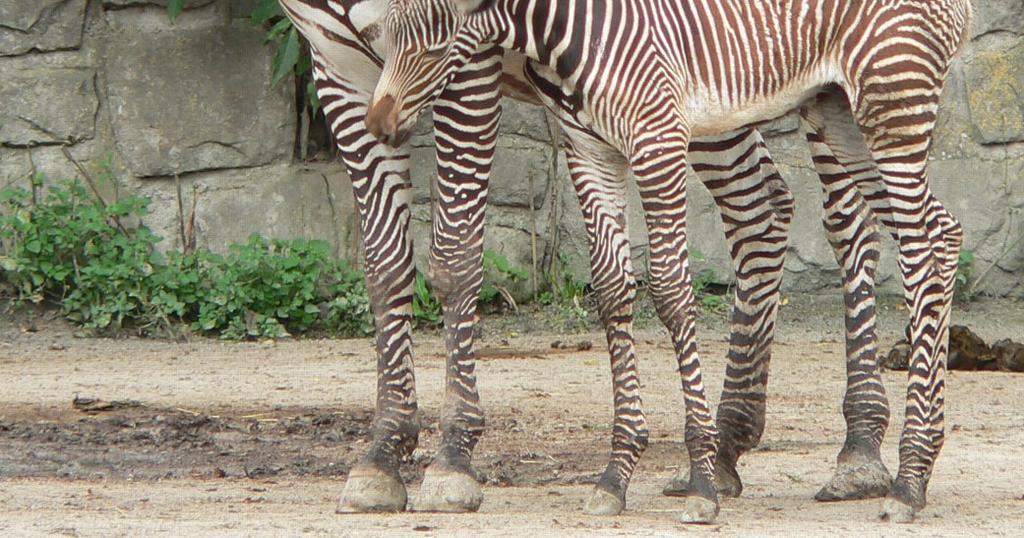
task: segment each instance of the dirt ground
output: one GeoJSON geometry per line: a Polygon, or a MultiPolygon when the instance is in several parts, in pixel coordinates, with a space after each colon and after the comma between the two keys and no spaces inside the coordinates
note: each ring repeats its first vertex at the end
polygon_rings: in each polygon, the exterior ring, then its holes
{"type": "MultiPolygon", "coordinates": [[[[666,334],[655,325],[640,329],[641,376],[652,439],[629,492],[627,512],[615,518],[586,517],[581,508],[606,461],[611,419],[610,377],[601,334],[517,334],[517,319],[486,320],[478,349],[514,356],[481,360],[478,375],[489,426],[474,459],[485,482],[485,502],[477,515],[335,515],[334,510],[348,469],[365,447],[372,408],[375,374],[371,344],[367,339],[230,343],[199,339],[183,343],[147,340],[75,338],[73,330],[57,320],[0,319],[0,535],[5,536],[222,536],[530,535],[629,536],[713,534],[747,536],[1020,535],[1024,516],[1024,375],[992,372],[951,372],[947,382],[947,442],[935,470],[927,507],[912,527],[877,522],[878,500],[831,504],[816,503],[811,497],[830,475],[845,432],[839,405],[844,385],[840,304],[837,298],[794,297],[782,311],[771,373],[767,429],[760,446],[741,460],[739,470],[746,487],[740,499],[725,499],[716,525],[690,528],[676,522],[681,500],[660,496],[660,489],[685,460],[679,383],[666,334]],[[565,352],[550,349],[553,340],[594,342],[593,350],[565,352]]],[[[442,396],[443,353],[438,335],[417,335],[417,384],[426,427],[416,457],[403,468],[414,504],[423,469],[437,445],[436,420],[442,396]]],[[[987,340],[1024,335],[1024,303],[987,300],[956,316],[987,340]]],[[[709,395],[716,402],[724,370],[727,324],[724,313],[702,318],[701,349],[709,395]]],[[[884,374],[895,414],[882,453],[891,471],[895,471],[905,373],[884,374]]],[[[890,305],[881,309],[883,345],[895,342],[905,313],[890,305]]]]}

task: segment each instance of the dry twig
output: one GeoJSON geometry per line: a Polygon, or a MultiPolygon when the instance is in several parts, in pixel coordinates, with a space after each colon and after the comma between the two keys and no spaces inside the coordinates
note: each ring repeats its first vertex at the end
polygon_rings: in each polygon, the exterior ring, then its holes
{"type": "MultiPolygon", "coordinates": [[[[91,175],[71,154],[66,145],[62,146],[61,150],[67,160],[73,164],[85,180],[90,189],[100,204],[105,209],[109,206],[99,191],[95,182],[91,175]]],[[[123,226],[118,217],[112,216],[111,218],[115,226],[121,231],[124,236],[129,237],[127,229],[123,226]]]]}

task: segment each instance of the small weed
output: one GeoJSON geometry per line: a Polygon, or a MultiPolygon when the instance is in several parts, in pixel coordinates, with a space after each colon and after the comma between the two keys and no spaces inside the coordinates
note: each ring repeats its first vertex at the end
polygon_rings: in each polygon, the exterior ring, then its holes
{"type": "Polygon", "coordinates": [[[504,302],[514,309],[516,305],[509,290],[493,281],[500,279],[514,284],[528,280],[529,276],[528,270],[522,267],[515,266],[504,256],[490,250],[485,252],[483,258],[484,282],[481,288],[479,302],[480,306],[494,306],[504,302]]]}
{"type": "Polygon", "coordinates": [[[556,270],[547,277],[551,290],[546,292],[540,297],[541,304],[557,304],[564,316],[580,325],[585,325],[588,318],[588,313],[582,302],[590,288],[590,283],[577,278],[574,273],[570,270],[567,256],[560,253],[556,270]]]}
{"type": "Polygon", "coordinates": [[[417,327],[429,326],[434,327],[440,325],[443,320],[443,308],[440,301],[433,292],[430,287],[425,276],[422,272],[417,272],[415,280],[413,300],[413,311],[414,321],[417,327]]]}
{"type": "Polygon", "coordinates": [[[724,307],[727,303],[725,293],[720,291],[724,288],[724,284],[720,282],[712,271],[705,271],[697,275],[693,282],[693,292],[701,307],[709,311],[715,311],[724,307]]]}
{"type": "Polygon", "coordinates": [[[973,298],[970,293],[970,289],[976,258],[972,251],[963,248],[959,254],[957,270],[954,286],[954,296],[958,299],[964,302],[970,302],[973,298]]]}

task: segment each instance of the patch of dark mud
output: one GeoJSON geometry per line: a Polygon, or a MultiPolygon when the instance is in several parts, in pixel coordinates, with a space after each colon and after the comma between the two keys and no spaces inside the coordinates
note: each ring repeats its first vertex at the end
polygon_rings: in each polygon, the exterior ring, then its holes
{"type": "MultiPolygon", "coordinates": [[[[22,415],[12,420],[0,419],[0,478],[55,477],[74,480],[83,479],[157,480],[188,477],[218,479],[226,478],[321,477],[343,478],[369,446],[372,413],[368,411],[329,412],[313,409],[281,409],[266,413],[232,414],[197,413],[179,409],[154,409],[133,401],[131,406],[99,406],[104,412],[22,415]]],[[[549,484],[595,483],[598,476],[591,471],[605,443],[591,443],[595,454],[582,454],[540,447],[534,452],[480,453],[474,459],[480,481],[491,486],[533,486],[549,484]]],[[[400,468],[405,483],[419,483],[433,454],[421,448],[400,468]]],[[[519,429],[514,419],[493,421],[485,435],[504,436],[519,429]]],[[[420,438],[422,447],[437,434],[436,417],[424,417],[420,438]]]]}
{"type": "Polygon", "coordinates": [[[138,407],[68,420],[34,420],[0,421],[0,477],[33,477],[149,479],[204,476],[212,477],[293,475],[336,476],[345,475],[354,460],[352,447],[368,436],[371,416],[367,413],[299,413],[284,411],[243,416],[222,416],[173,410],[138,407]]]}
{"type": "MultiPolygon", "coordinates": [[[[980,371],[1002,371],[1024,373],[1024,345],[1004,338],[991,346],[966,326],[952,325],[950,329],[947,368],[951,370],[980,371]]],[[[883,367],[892,370],[908,370],[911,348],[906,340],[898,341],[880,363],[883,367]]]]}

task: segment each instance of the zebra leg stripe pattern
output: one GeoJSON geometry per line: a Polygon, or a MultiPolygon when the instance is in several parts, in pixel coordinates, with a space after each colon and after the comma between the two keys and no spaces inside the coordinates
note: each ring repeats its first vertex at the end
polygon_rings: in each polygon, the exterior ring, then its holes
{"type": "MultiPolygon", "coordinates": [[[[757,446],[764,430],[769,366],[790,224],[793,216],[793,197],[772,162],[763,140],[755,129],[696,139],[690,143],[689,156],[692,166],[713,197],[721,215],[736,277],[736,287],[732,317],[732,329],[726,374],[716,419],[720,440],[715,470],[715,484],[719,495],[739,496],[743,488],[736,466],[739,456],[757,446]]],[[[689,492],[689,470],[683,468],[663,490],[667,496],[686,496],[689,492]]]]}
{"type": "Polygon", "coordinates": [[[719,495],[738,496],[742,490],[742,483],[736,469],[738,458],[758,444],[764,430],[769,367],[790,225],[793,215],[793,198],[771,160],[760,134],[750,129],[739,133],[728,133],[717,139],[701,138],[691,142],[688,155],[691,164],[711,193],[720,211],[736,275],[736,287],[727,368],[716,419],[720,437],[720,443],[716,465],[716,484],[719,495]],[[728,168],[718,163],[731,162],[722,158],[738,155],[728,168]]]}
{"type": "Polygon", "coordinates": [[[345,84],[345,79],[336,73],[328,74],[326,64],[314,53],[314,78],[323,108],[350,175],[364,246],[367,287],[376,322],[377,370],[377,403],[370,448],[350,473],[338,510],[342,512],[395,511],[405,510],[407,495],[398,472],[400,461],[410,456],[417,444],[419,427],[412,359],[412,294],[415,276],[412,245],[408,232],[410,194],[408,148],[391,148],[379,143],[362,128],[363,118],[367,112],[365,102],[347,98],[360,90],[345,84]]]}
{"type": "MultiPolygon", "coordinates": [[[[734,467],[739,455],[756,445],[763,430],[768,364],[793,205],[791,193],[776,170],[758,131],[746,130],[693,141],[690,145],[691,164],[712,194],[720,210],[737,278],[731,345],[725,387],[717,421],[722,441],[719,450],[715,481],[719,493],[738,496],[742,486],[734,467]]],[[[625,204],[623,183],[627,180],[622,157],[584,127],[578,114],[579,104],[561,94],[559,81],[552,71],[530,66],[527,77],[548,107],[555,111],[570,141],[570,171],[574,173],[587,228],[591,230],[592,272],[596,281],[620,282],[620,276],[608,275],[623,244],[615,238],[595,239],[594,234],[625,234],[614,218],[599,219],[599,215],[617,215],[616,207],[625,204]],[[598,200],[605,213],[590,208],[598,200]],[[603,231],[593,229],[605,222],[603,231]]],[[[614,460],[618,443],[613,440],[613,460],[587,507],[590,513],[612,513],[612,506],[624,507],[624,490],[630,476],[615,480],[618,470],[634,468],[636,463],[618,466],[614,460]]],[[[632,350],[632,337],[622,332],[627,323],[606,313],[602,316],[610,335],[619,335],[620,345],[610,344],[614,380],[620,379],[617,367],[622,349],[632,350]]],[[[689,468],[672,479],[664,492],[669,496],[686,496],[690,492],[689,468]]],[[[620,293],[599,294],[603,311],[618,312],[623,297],[630,297],[627,287],[619,285],[620,293]]],[[[617,409],[616,420],[620,422],[618,407],[628,390],[617,383],[613,387],[617,409]]],[[[632,286],[631,269],[624,280],[632,286]]],[[[638,455],[640,446],[626,444],[633,447],[638,455]]]]}
{"type": "Polygon", "coordinates": [[[675,349],[686,412],[684,433],[690,462],[689,495],[683,517],[685,522],[701,523],[713,520],[718,512],[717,492],[713,481],[718,442],[717,428],[707,401],[697,349],[695,303],[689,266],[686,225],[686,155],[690,135],[679,127],[681,121],[668,100],[653,106],[644,117],[650,118],[640,130],[631,153],[631,162],[642,202],[650,241],[650,291],[658,316],[667,329],[675,349]]]}
{"type": "Polygon", "coordinates": [[[632,334],[633,308],[636,295],[624,201],[627,164],[619,155],[604,150],[603,145],[583,132],[570,128],[567,132],[566,152],[569,170],[580,202],[589,241],[593,288],[598,297],[600,314],[605,328],[610,356],[614,410],[611,455],[607,466],[585,508],[588,513],[595,515],[613,515],[624,510],[626,491],[634,470],[648,444],[648,426],[643,412],[635,346],[632,334]]]}
{"type": "MultiPolygon", "coordinates": [[[[419,428],[411,352],[411,301],[415,275],[409,231],[409,149],[393,149],[380,143],[366,131],[364,123],[370,91],[380,74],[381,61],[366,38],[373,32],[359,30],[345,9],[358,7],[356,3],[346,6],[315,0],[294,0],[281,3],[289,16],[312,44],[315,79],[323,108],[352,181],[365,249],[367,282],[377,322],[378,398],[370,448],[349,475],[339,506],[339,512],[398,511],[407,507],[407,493],[398,473],[398,464],[415,450],[419,428]]],[[[494,49],[466,67],[464,74],[442,98],[435,113],[440,178],[437,185],[441,195],[436,213],[431,255],[434,284],[444,298],[448,351],[446,403],[442,416],[443,443],[435,462],[430,466],[416,504],[418,509],[441,511],[468,511],[478,509],[482,495],[469,459],[484,424],[477,394],[472,351],[473,319],[481,275],[482,232],[487,185],[499,117],[497,83],[500,72],[500,51],[494,49]]]]}
{"type": "Polygon", "coordinates": [[[476,386],[473,340],[477,302],[483,279],[482,267],[484,220],[489,178],[497,139],[500,116],[499,78],[501,74],[501,50],[494,48],[479,55],[458,73],[446,91],[434,104],[434,128],[438,161],[437,194],[437,212],[434,216],[430,257],[430,280],[443,306],[447,357],[445,395],[441,421],[442,437],[441,446],[425,475],[416,510],[450,512],[477,511],[482,501],[482,492],[471,464],[472,452],[484,429],[484,416],[476,386]]]}
{"type": "MultiPolygon", "coordinates": [[[[946,350],[953,278],[962,238],[959,227],[938,203],[928,186],[926,172],[929,147],[948,59],[957,48],[948,42],[912,49],[912,64],[901,72],[868,61],[852,66],[851,78],[865,88],[892,86],[901,87],[902,92],[860,91],[849,92],[852,112],[865,137],[888,195],[899,251],[908,307],[911,313],[910,340],[912,346],[906,405],[906,422],[900,442],[900,467],[889,502],[884,503],[882,517],[905,522],[925,505],[927,483],[944,438],[942,412],[946,350]]],[[[894,39],[905,39],[917,32],[915,28],[899,28],[893,28],[894,39]]]]}
{"type": "Polygon", "coordinates": [[[830,501],[882,496],[889,492],[892,477],[881,460],[880,449],[890,416],[888,402],[878,367],[878,346],[876,333],[875,274],[880,257],[878,224],[859,186],[871,189],[878,178],[877,169],[850,114],[844,95],[833,92],[820,94],[815,103],[801,111],[814,164],[822,183],[824,194],[825,227],[843,274],[844,301],[846,310],[847,388],[843,404],[843,412],[847,425],[846,441],[837,459],[838,472],[816,495],[817,500],[830,501]]]}

